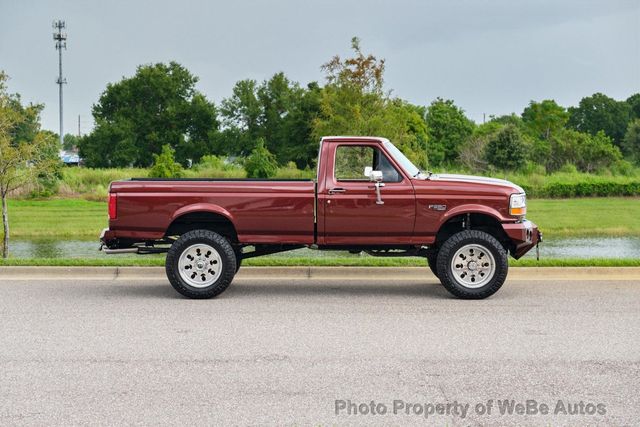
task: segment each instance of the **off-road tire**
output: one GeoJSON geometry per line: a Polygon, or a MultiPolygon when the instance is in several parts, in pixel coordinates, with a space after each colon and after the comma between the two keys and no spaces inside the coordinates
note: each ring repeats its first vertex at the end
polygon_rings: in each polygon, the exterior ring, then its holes
{"type": "Polygon", "coordinates": [[[195,299],[205,299],[214,297],[225,291],[232,281],[237,270],[236,259],[236,254],[227,239],[215,232],[208,230],[199,229],[190,231],[180,236],[172,245],[168,252],[165,265],[167,277],[175,290],[184,296],[195,299]],[[205,244],[214,248],[219,254],[221,261],[221,270],[216,280],[207,287],[200,288],[194,287],[185,282],[181,276],[179,270],[179,260],[181,255],[186,249],[195,244],[205,244]]]}
{"type": "Polygon", "coordinates": [[[507,276],[508,270],[508,262],[507,253],[505,249],[496,238],[485,232],[474,230],[466,230],[454,234],[441,245],[437,258],[437,269],[441,282],[448,291],[455,296],[462,299],[481,299],[489,297],[499,290],[503,284],[507,276]],[[452,260],[458,250],[470,244],[480,245],[490,252],[495,262],[495,270],[492,278],[485,284],[477,288],[471,288],[466,286],[457,280],[453,271],[452,260]]]}

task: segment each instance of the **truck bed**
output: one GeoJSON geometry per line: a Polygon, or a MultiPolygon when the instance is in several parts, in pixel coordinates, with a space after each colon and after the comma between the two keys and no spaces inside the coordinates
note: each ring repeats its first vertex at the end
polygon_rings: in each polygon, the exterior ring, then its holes
{"type": "Polygon", "coordinates": [[[213,212],[232,221],[235,226],[239,242],[247,244],[270,243],[313,244],[314,238],[315,181],[309,180],[216,179],[169,179],[135,178],[130,180],[112,182],[110,191],[117,194],[118,213],[116,219],[110,220],[109,227],[116,237],[125,239],[150,240],[163,238],[174,222],[181,219],[197,220],[198,213],[213,212]]]}

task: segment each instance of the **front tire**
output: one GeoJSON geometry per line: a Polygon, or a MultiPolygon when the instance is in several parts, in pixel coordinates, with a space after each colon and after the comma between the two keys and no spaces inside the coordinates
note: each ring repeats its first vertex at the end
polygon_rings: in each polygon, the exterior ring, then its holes
{"type": "Polygon", "coordinates": [[[236,255],[232,247],[226,238],[212,231],[199,229],[187,232],[173,243],[167,255],[165,267],[168,279],[175,290],[186,297],[197,299],[203,299],[215,297],[224,291],[230,284],[237,270],[236,255]]]}
{"type": "Polygon", "coordinates": [[[442,283],[448,291],[458,298],[467,299],[481,299],[489,297],[499,290],[507,277],[508,269],[507,253],[503,246],[492,236],[488,233],[476,230],[466,230],[456,233],[443,243],[440,249],[437,259],[437,270],[442,283]]]}

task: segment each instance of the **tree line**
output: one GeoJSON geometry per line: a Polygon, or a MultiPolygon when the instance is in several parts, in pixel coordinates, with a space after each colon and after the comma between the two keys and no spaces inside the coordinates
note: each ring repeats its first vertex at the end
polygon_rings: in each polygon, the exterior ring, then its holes
{"type": "Polygon", "coordinates": [[[230,96],[216,105],[195,88],[198,78],[176,62],[141,65],[133,76],[107,86],[92,110],[96,125],[92,133],[76,142],[88,167],[149,167],[167,144],[181,166],[199,162],[203,156],[212,154],[243,160],[255,153],[275,164],[284,165],[293,161],[299,169],[314,167],[320,137],[324,135],[375,135],[388,137],[421,168],[463,167],[472,171],[517,170],[534,166],[550,172],[565,168],[589,172],[612,167],[627,167],[640,160],[640,93],[620,102],[599,92],[581,99],[579,105],[566,108],[552,100],[532,101],[520,114],[492,117],[488,122],[477,125],[452,100],[437,98],[427,106],[415,105],[392,95],[384,86],[384,60],[362,52],[358,38],[354,38],[351,45],[354,54],[347,58],[334,57],[322,66],[326,78],[323,86],[316,82],[302,86],[281,72],[262,82],[250,79],[237,81],[230,96]]]}

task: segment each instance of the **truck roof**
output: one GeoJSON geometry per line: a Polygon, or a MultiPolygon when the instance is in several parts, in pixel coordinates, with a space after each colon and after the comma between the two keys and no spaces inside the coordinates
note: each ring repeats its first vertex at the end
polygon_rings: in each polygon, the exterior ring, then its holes
{"type": "Polygon", "coordinates": [[[321,139],[322,142],[327,141],[359,141],[378,142],[380,143],[389,142],[388,138],[373,136],[326,136],[321,139]]]}

